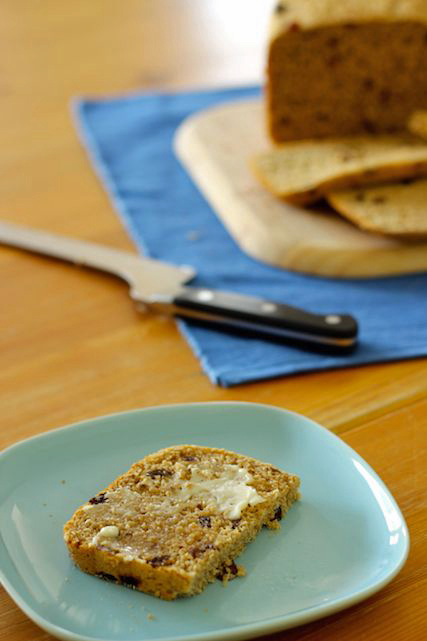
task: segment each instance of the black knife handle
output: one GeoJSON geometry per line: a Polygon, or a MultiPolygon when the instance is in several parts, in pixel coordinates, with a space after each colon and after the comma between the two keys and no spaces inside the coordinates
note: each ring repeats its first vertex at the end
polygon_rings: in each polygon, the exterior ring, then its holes
{"type": "Polygon", "coordinates": [[[355,319],[348,315],[333,313],[323,315],[313,314],[300,309],[272,301],[205,288],[184,287],[168,301],[168,312],[183,317],[189,317],[205,322],[228,326],[275,337],[307,342],[312,344],[348,350],[356,344],[358,328],[355,319]]]}

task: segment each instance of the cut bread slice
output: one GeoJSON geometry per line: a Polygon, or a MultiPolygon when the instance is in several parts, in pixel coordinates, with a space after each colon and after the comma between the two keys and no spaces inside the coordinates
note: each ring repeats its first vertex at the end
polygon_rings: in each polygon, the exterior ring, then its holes
{"type": "Polygon", "coordinates": [[[285,144],[257,155],[250,162],[256,177],[270,192],[288,202],[301,205],[310,204],[322,198],[331,191],[397,181],[403,179],[427,176],[427,142],[410,135],[403,134],[391,136],[368,136],[323,140],[309,140],[285,144]]]}
{"type": "Polygon", "coordinates": [[[409,239],[427,238],[427,180],[418,180],[405,184],[385,185],[372,188],[342,191],[329,194],[326,199],[334,209],[347,218],[360,228],[369,231],[409,239]]]}
{"type": "Polygon", "coordinates": [[[244,573],[233,561],[264,525],[276,529],[280,519],[298,497],[299,480],[297,476],[283,472],[269,464],[229,451],[199,446],[184,445],[171,447],[145,457],[93,498],[79,508],[64,527],[64,539],[72,557],[80,570],[149,593],[166,600],[197,594],[210,582],[218,578],[225,580],[244,573]]]}

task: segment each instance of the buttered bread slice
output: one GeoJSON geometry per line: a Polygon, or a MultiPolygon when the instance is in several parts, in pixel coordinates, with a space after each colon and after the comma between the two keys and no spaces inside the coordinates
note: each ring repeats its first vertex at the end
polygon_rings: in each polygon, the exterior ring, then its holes
{"type": "Polygon", "coordinates": [[[299,479],[266,463],[226,450],[190,445],[180,445],[161,450],[144,458],[77,510],[64,528],[64,538],[72,558],[80,569],[90,574],[122,584],[167,600],[196,594],[217,577],[226,580],[244,573],[235,563],[235,559],[263,526],[277,528],[282,517],[298,497],[299,479]]]}

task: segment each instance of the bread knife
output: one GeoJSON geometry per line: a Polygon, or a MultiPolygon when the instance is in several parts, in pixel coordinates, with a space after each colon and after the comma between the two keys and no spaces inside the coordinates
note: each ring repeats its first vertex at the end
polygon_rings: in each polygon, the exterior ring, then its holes
{"type": "Polygon", "coordinates": [[[221,329],[248,332],[313,348],[320,347],[337,351],[347,351],[356,345],[358,329],[356,320],[351,315],[336,313],[316,314],[281,303],[259,298],[201,287],[187,285],[197,274],[190,266],[177,266],[160,261],[138,256],[129,252],[107,247],[86,241],[74,239],[6,222],[0,221],[0,243],[73,263],[77,265],[96,269],[119,277],[128,283],[132,300],[143,304],[150,311],[194,320],[201,323],[214,325],[221,329]]]}

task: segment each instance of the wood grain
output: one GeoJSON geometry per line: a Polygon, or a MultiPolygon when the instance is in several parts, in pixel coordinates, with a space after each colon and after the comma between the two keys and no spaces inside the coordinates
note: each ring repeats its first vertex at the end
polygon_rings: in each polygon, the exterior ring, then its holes
{"type": "MultiPolygon", "coordinates": [[[[302,375],[225,389],[212,386],[171,320],[139,314],[128,299],[125,286],[117,280],[2,247],[0,251],[0,446],[81,419],[132,408],[191,401],[246,400],[290,408],[318,420],[341,435],[362,454],[385,479],[403,509],[411,530],[412,552],[402,573],[378,595],[342,614],[275,637],[286,639],[423,639],[426,634],[426,559],[425,466],[427,375],[426,359],[421,359],[302,375]]],[[[145,88],[172,88],[240,84],[261,79],[268,4],[241,0],[75,0],[71,2],[20,0],[4,0],[0,5],[0,119],[0,218],[131,250],[133,247],[80,146],[70,114],[70,100],[79,95],[105,95],[145,88]]],[[[45,640],[51,638],[32,624],[0,589],[0,641],[45,640]]]]}

